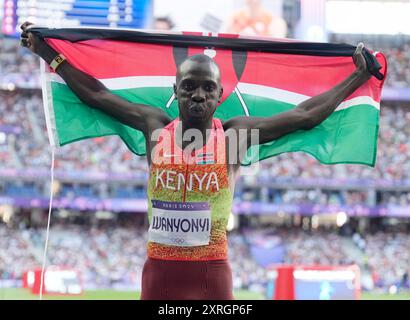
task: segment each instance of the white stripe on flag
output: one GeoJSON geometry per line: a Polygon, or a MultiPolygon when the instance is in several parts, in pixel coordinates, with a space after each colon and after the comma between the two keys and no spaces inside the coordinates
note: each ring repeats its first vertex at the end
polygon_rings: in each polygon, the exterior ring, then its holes
{"type": "Polygon", "coordinates": [[[170,107],[172,103],[175,99],[175,95],[174,92],[168,101],[166,105],[166,108],[170,108],[170,107]]]}
{"type": "MultiPolygon", "coordinates": [[[[131,89],[135,88],[152,87],[171,87],[175,84],[176,80],[176,76],[132,76],[130,77],[124,77],[103,79],[99,79],[108,89],[112,90],[131,89]]],[[[66,84],[64,80],[57,74],[51,72],[50,77],[52,81],[61,83],[66,84]]]]}
{"type": "MultiPolygon", "coordinates": [[[[293,92],[276,88],[266,86],[247,83],[238,83],[237,87],[242,94],[247,94],[261,97],[275,100],[295,105],[297,105],[311,97],[306,95],[300,94],[293,92]]],[[[380,103],[368,96],[360,96],[347,100],[343,101],[336,109],[335,111],[339,111],[351,107],[362,104],[370,105],[374,107],[379,110],[380,108],[380,103]]]]}
{"type": "Polygon", "coordinates": [[[54,148],[59,145],[57,130],[55,121],[55,117],[53,105],[52,94],[52,90],[50,84],[48,68],[45,63],[43,59],[40,59],[40,74],[42,87],[43,105],[45,115],[46,125],[48,135],[50,144],[52,148],[54,148]]]}
{"type": "MultiPolygon", "coordinates": [[[[167,87],[171,88],[175,82],[176,78],[175,76],[134,76],[130,77],[126,77],[103,79],[99,79],[108,89],[115,90],[151,87],[167,87]]],[[[254,84],[239,82],[237,88],[241,94],[247,94],[279,101],[295,105],[297,105],[311,97],[309,96],[277,88],[254,84]]],[[[359,96],[342,102],[335,111],[339,111],[356,105],[365,104],[370,105],[379,110],[380,108],[380,103],[368,96],[359,96]]],[[[59,75],[54,73],[50,73],[50,79],[53,81],[65,84],[64,80],[59,75]]],[[[244,105],[244,101],[240,102],[244,105]]],[[[172,96],[170,99],[172,103],[172,96]]],[[[236,89],[235,92],[237,94],[236,89]]]]}
{"type": "Polygon", "coordinates": [[[243,99],[239,90],[236,86],[234,90],[234,91],[236,94],[241,104],[246,116],[249,116],[249,111],[247,106],[243,99]]]}
{"type": "Polygon", "coordinates": [[[285,102],[291,104],[296,105],[310,98],[309,96],[304,95],[284,90],[266,86],[240,82],[237,86],[242,94],[247,94],[275,100],[285,102]]]}
{"type": "Polygon", "coordinates": [[[379,110],[380,110],[380,103],[375,101],[371,97],[367,96],[360,96],[345,101],[340,104],[335,111],[337,111],[349,108],[353,106],[358,105],[364,104],[373,106],[374,107],[379,110]]]}

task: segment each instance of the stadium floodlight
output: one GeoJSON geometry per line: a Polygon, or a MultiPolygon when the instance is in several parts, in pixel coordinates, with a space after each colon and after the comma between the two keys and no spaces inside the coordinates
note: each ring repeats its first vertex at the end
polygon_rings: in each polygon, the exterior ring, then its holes
{"type": "Polygon", "coordinates": [[[312,224],[312,228],[315,229],[317,229],[319,225],[319,217],[317,215],[313,215],[311,220],[312,224]]]}
{"type": "Polygon", "coordinates": [[[229,232],[233,230],[235,226],[235,217],[233,213],[231,211],[231,213],[228,219],[227,227],[227,231],[229,232]]]}
{"type": "Polygon", "coordinates": [[[389,292],[392,296],[393,295],[396,294],[398,290],[396,285],[392,285],[391,287],[390,285],[389,292]]]}
{"type": "Polygon", "coordinates": [[[338,214],[337,212],[336,223],[338,227],[341,227],[347,222],[348,218],[346,213],[344,212],[339,212],[338,214]]]}
{"type": "Polygon", "coordinates": [[[11,218],[14,213],[13,207],[9,205],[1,205],[0,208],[0,217],[4,223],[8,224],[10,222],[11,218]]]}
{"type": "Polygon", "coordinates": [[[7,135],[3,132],[0,132],[0,145],[3,144],[5,144],[7,139],[7,135]]]}

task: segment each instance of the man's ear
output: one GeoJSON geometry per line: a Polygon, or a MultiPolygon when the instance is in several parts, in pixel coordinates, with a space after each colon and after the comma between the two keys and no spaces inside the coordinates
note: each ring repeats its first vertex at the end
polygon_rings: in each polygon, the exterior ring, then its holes
{"type": "Polygon", "coordinates": [[[222,101],[221,100],[223,95],[223,87],[221,87],[219,92],[218,103],[222,101]]]}
{"type": "Polygon", "coordinates": [[[173,88],[175,99],[177,99],[177,95],[176,88],[177,90],[176,84],[173,84],[173,88]]]}

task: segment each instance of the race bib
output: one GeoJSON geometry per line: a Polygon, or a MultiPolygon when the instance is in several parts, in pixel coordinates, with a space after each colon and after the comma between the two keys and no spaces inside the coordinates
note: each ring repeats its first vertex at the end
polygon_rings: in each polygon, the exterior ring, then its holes
{"type": "Polygon", "coordinates": [[[152,200],[152,220],[149,229],[149,241],[167,245],[178,246],[197,246],[208,245],[210,240],[211,222],[211,213],[208,202],[167,202],[156,200],[152,200]]]}

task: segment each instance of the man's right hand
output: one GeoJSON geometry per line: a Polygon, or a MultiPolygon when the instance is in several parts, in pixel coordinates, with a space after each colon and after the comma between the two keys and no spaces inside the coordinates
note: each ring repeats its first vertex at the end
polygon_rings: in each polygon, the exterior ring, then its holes
{"type": "MultiPolygon", "coordinates": [[[[167,125],[171,120],[163,110],[142,104],[135,104],[109,91],[102,82],[85,72],[70,64],[68,58],[56,71],[64,80],[69,87],[77,96],[82,102],[91,107],[99,110],[118,120],[120,122],[143,132],[147,141],[151,141],[152,132],[167,125]]],[[[21,35],[21,45],[39,56],[49,65],[59,53],[50,45],[30,31],[33,26],[31,22],[26,22],[21,25],[22,32],[21,35]]],[[[147,144],[147,154],[151,153],[150,144],[147,144]]],[[[146,158],[150,161],[150,157],[146,158]]]]}
{"type": "Polygon", "coordinates": [[[36,54],[39,54],[41,47],[44,43],[44,41],[35,36],[33,33],[29,32],[29,30],[34,24],[30,22],[25,22],[19,27],[23,30],[22,31],[20,39],[20,43],[22,46],[27,48],[31,51],[36,54]]]}

